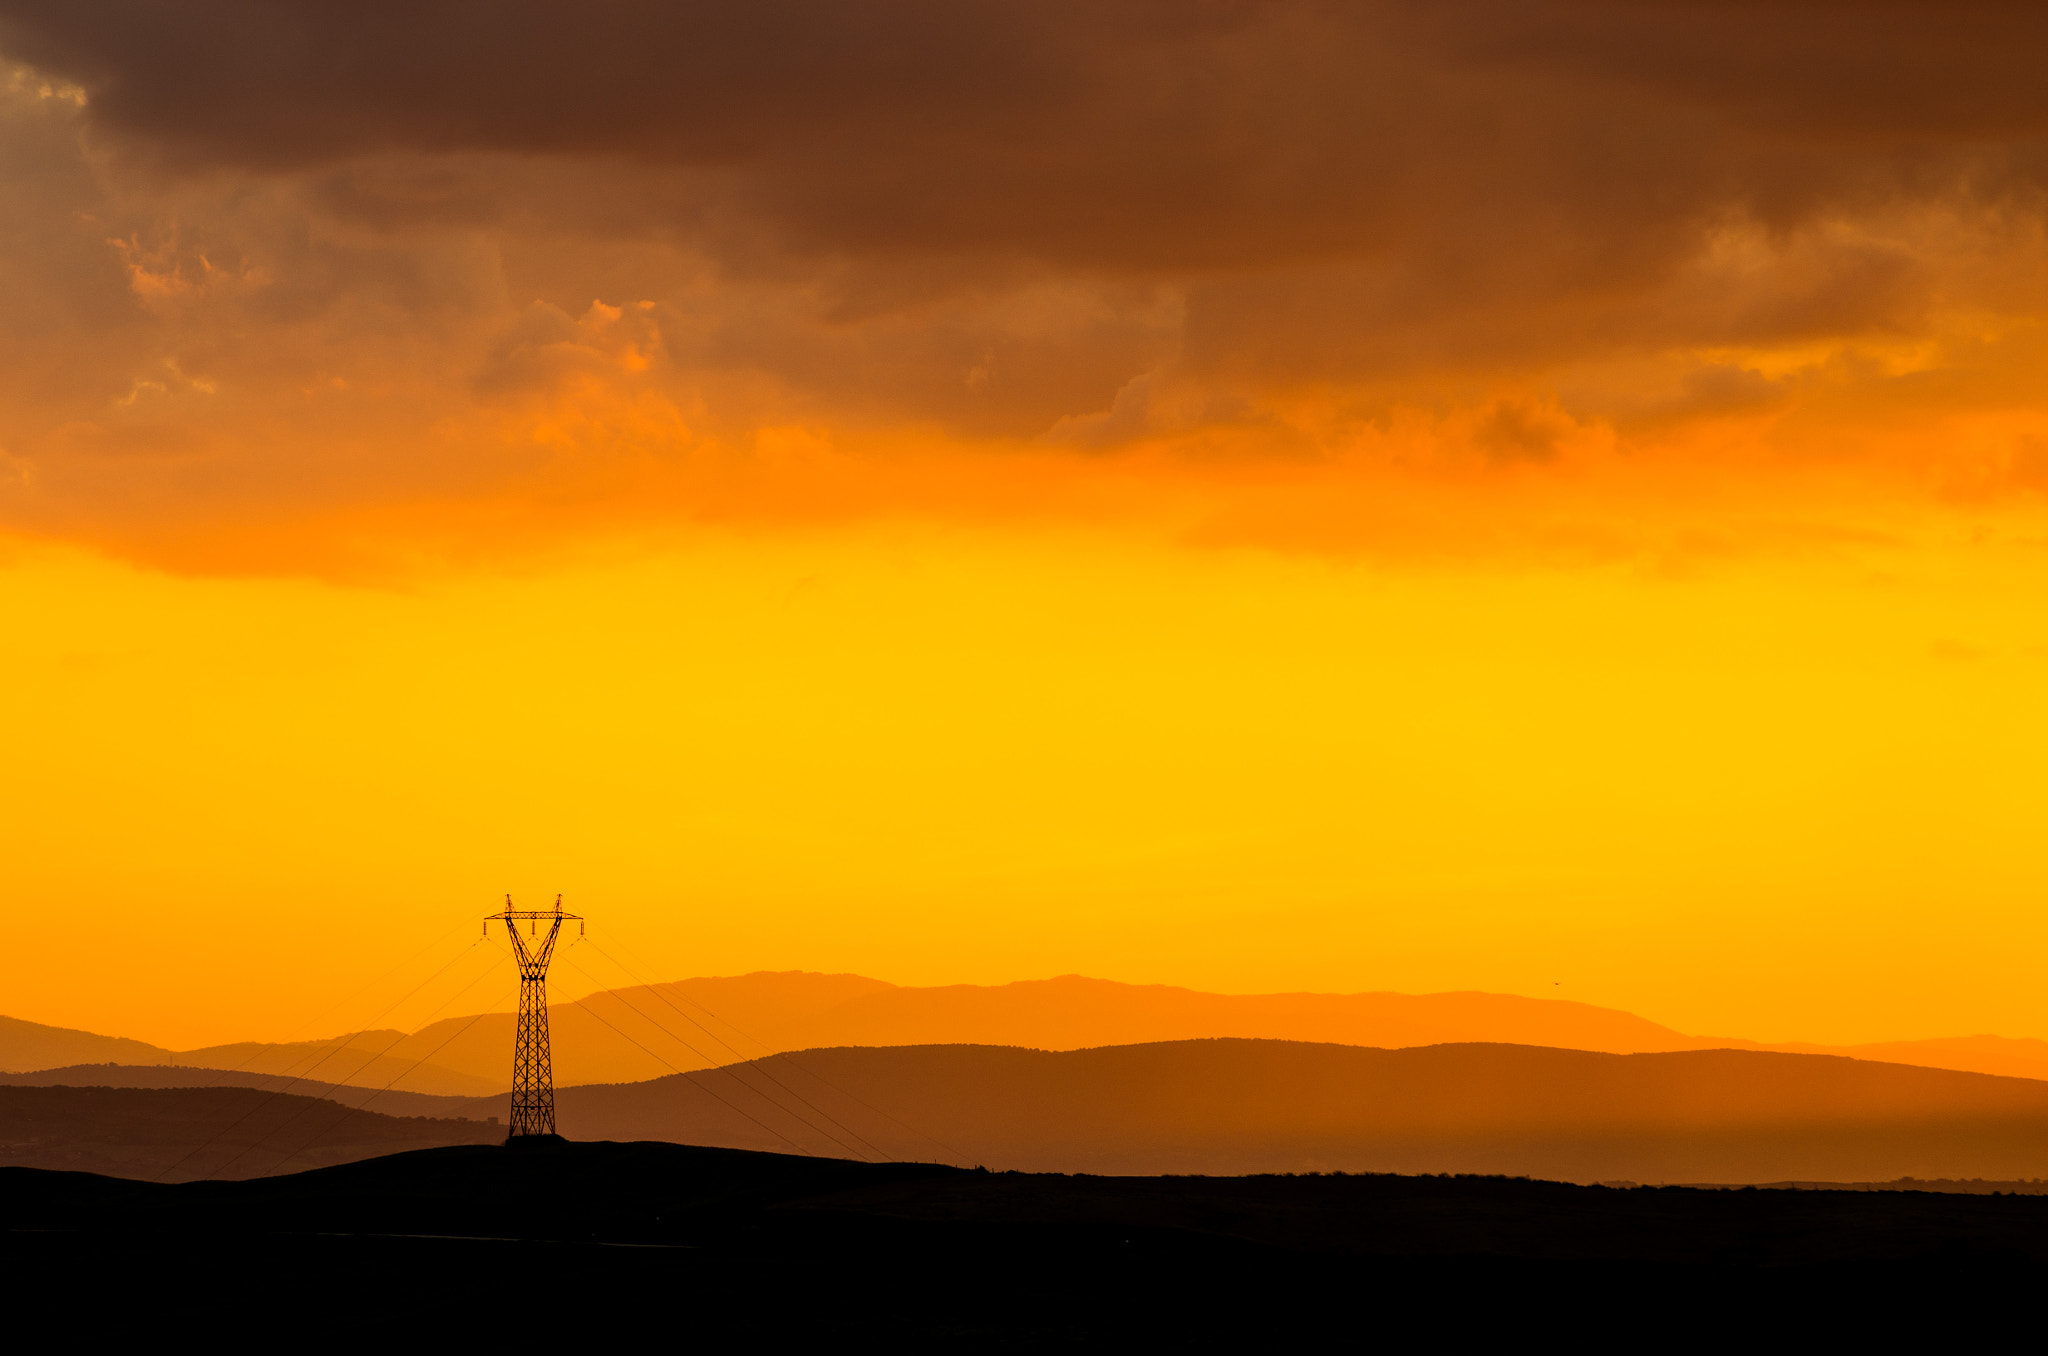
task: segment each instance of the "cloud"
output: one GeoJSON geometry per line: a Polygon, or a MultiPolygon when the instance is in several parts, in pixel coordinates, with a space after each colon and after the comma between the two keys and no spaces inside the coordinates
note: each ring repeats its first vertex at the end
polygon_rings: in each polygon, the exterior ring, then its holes
{"type": "Polygon", "coordinates": [[[1439,245],[1445,255],[1504,232],[1576,239],[1601,274],[1652,267],[1708,215],[1739,206],[1781,227],[1846,204],[1968,187],[1991,194],[2038,187],[2038,139],[2048,128],[2048,103],[2028,60],[2048,35],[2039,7],[2024,4],[1636,3],[1632,0],[1458,0],[1425,8],[1393,3],[1167,3],[1163,0],[830,0],[344,3],[339,0],[8,0],[0,6],[0,45],[86,91],[96,126],[184,163],[276,172],[400,154],[549,156],[695,174],[691,184],[662,183],[638,207],[680,226],[724,206],[772,226],[791,244],[857,251],[1013,251],[1055,262],[1134,269],[1268,265],[1439,245]]]}
{"type": "Polygon", "coordinates": [[[1560,470],[1591,429],[1701,455],[1694,429],[1731,421],[1894,458],[1895,442],[1857,430],[1858,407],[1911,411],[1889,427],[2004,418],[2003,446],[2040,432],[2022,380],[2048,294],[2042,255],[2048,94],[2030,68],[2048,30],[2037,5],[1719,0],[1453,0],[1434,6],[1301,0],[827,0],[343,3],[339,0],[0,0],[0,52],[15,63],[0,99],[0,279],[0,446],[31,471],[0,486],[0,523],[117,536],[169,518],[526,494],[577,467],[637,465],[689,486],[712,449],[743,458],[762,428],[831,428],[847,448],[907,441],[972,461],[1057,446],[1094,464],[1121,447],[1344,464],[1408,419],[1448,431],[1482,465],[1560,470]]]}
{"type": "Polygon", "coordinates": [[[1502,463],[1550,461],[1557,456],[1562,439],[1570,432],[1570,422],[1556,413],[1526,401],[1500,400],[1486,409],[1478,421],[1473,434],[1473,442],[1489,459],[1502,463]]]}
{"type": "Polygon", "coordinates": [[[552,394],[566,386],[646,373],[662,356],[662,335],[652,316],[654,303],[642,301],[629,310],[594,301],[580,319],[544,302],[531,303],[509,328],[474,381],[478,389],[489,394],[509,393],[552,394]]]}

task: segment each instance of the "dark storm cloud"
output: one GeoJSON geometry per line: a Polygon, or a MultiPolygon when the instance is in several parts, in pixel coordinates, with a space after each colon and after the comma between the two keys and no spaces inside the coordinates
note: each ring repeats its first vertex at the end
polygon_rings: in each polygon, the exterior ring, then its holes
{"type": "Polygon", "coordinates": [[[717,190],[795,244],[855,251],[1007,252],[1098,268],[1243,267],[1407,248],[1450,262],[1518,235],[1536,238],[1551,264],[1608,280],[1662,267],[1702,215],[1736,208],[1781,224],[1844,202],[2033,185],[2032,141],[2048,126],[2048,86],[2031,69],[2048,36],[2039,5],[1451,0],[1433,5],[1022,0],[495,1],[0,0],[0,47],[86,87],[100,129],[192,163],[284,170],[389,153],[492,152],[604,158],[717,173],[717,190]]]}
{"type": "Polygon", "coordinates": [[[1817,446],[1876,447],[1852,414],[2032,409],[2039,316],[2048,315],[2048,85],[2032,69],[2048,38],[2041,5],[1640,0],[1087,0],[303,0],[0,0],[0,82],[0,523],[180,522],[183,515],[522,494],[515,486],[585,484],[596,503],[633,467],[689,479],[789,436],[870,448],[933,439],[955,458],[1026,444],[1091,458],[1144,442],[1200,458],[1383,458],[1507,478],[1561,477],[1607,438],[1686,455],[1779,422],[1817,446]]]}

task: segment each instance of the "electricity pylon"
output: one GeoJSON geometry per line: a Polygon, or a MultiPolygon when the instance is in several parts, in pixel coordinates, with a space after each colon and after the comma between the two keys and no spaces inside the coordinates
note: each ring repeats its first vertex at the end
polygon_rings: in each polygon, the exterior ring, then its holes
{"type": "Polygon", "coordinates": [[[508,893],[504,912],[486,917],[485,922],[503,920],[512,943],[521,978],[517,1032],[515,1042],[509,1141],[528,1136],[555,1136],[556,1128],[545,982],[548,964],[564,921],[578,921],[580,936],[585,922],[580,916],[563,913],[559,894],[552,911],[515,911],[508,893]],[[517,921],[528,921],[531,942],[518,936],[517,921]],[[538,922],[551,923],[546,939],[538,939],[538,922]]]}

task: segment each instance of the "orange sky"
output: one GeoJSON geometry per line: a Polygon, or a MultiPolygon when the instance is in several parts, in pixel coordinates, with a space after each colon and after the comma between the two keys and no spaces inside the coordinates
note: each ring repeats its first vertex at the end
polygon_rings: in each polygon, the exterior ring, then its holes
{"type": "Polygon", "coordinates": [[[1614,1004],[1689,1031],[1846,1042],[1974,1031],[2048,1036],[2034,786],[2048,739],[2046,265],[2047,99],[2023,59],[2045,36],[2031,6],[1884,4],[1849,48],[1826,3],[1322,5],[636,3],[429,3],[373,18],[352,7],[0,1],[0,690],[13,714],[0,818],[19,940],[0,954],[0,1011],[174,1044],[293,1033],[378,969],[494,904],[561,891],[664,976],[806,966],[922,983],[1083,973],[1228,990],[1485,988],[1614,1004]]]}

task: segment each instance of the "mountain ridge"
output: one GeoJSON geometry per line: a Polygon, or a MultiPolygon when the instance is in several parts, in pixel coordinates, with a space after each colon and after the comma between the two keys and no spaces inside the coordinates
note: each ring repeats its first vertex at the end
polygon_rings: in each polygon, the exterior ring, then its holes
{"type": "Polygon", "coordinates": [[[844,1047],[777,1054],[760,1061],[637,1083],[559,1087],[556,1102],[562,1133],[576,1139],[657,1140],[842,1155],[929,1159],[1001,1169],[1143,1175],[1327,1171],[1502,1174],[1575,1181],[1726,1182],[1990,1178],[2016,1180],[2048,1176],[2048,1082],[1827,1056],[1728,1050],[1613,1054],[1489,1043],[1396,1049],[1224,1038],[1052,1052],[1000,1046],[844,1047]]]}
{"type": "MultiPolygon", "coordinates": [[[[1825,1056],[1726,1050],[1615,1054],[1477,1042],[1397,1049],[1232,1038],[1057,1050],[967,1044],[819,1048],[641,1082],[558,1086],[556,1103],[560,1133],[577,1140],[670,1142],[826,1156],[1117,1175],[1342,1172],[1477,1173],[1591,1182],[2030,1180],[2048,1176],[2048,1082],[1825,1056]]],[[[78,1087],[72,1080],[162,1082],[186,1071],[85,1066],[56,1076],[12,1075],[0,1090],[0,1106],[31,1106],[39,1096],[83,1098],[113,1118],[102,1126],[80,1112],[61,1135],[30,1134],[39,1154],[75,1154],[106,1164],[192,1139],[182,1108],[212,1097],[244,1109],[218,1120],[217,1133],[242,1133],[248,1166],[289,1159],[303,1130],[333,1123],[324,1152],[342,1152],[383,1121],[396,1133],[498,1139],[505,1098],[398,1098],[432,1119],[407,1132],[389,1115],[359,1124],[360,1091],[339,1089],[320,1102],[306,1085],[278,1079],[269,1092],[227,1087],[78,1087]],[[304,1123],[273,1145],[236,1118],[293,1108],[304,1123]]]]}
{"type": "MultiPolygon", "coordinates": [[[[331,1083],[308,1078],[250,1073],[246,1070],[216,1069],[202,1066],[90,1064],[24,1072],[0,1073],[0,1087],[81,1087],[154,1089],[233,1088],[330,1100],[351,1109],[371,1111],[385,1116],[443,1118],[460,1117],[482,1100],[501,1105],[503,1096],[449,1095],[331,1083]]],[[[477,1118],[487,1122],[502,1118],[502,1109],[477,1118]]]]}
{"type": "MultiPolygon", "coordinates": [[[[994,1044],[1053,1050],[1219,1037],[1310,1041],[1395,1049],[1441,1044],[1502,1042],[1616,1053],[1735,1049],[1830,1055],[2048,1081],[2048,1041],[1983,1035],[1843,1046],[1692,1036],[1628,1012],[1570,1000],[1461,990],[1419,995],[1388,992],[1225,995],[1169,985],[1133,985],[1072,974],[1000,985],[901,986],[859,975],[796,971],[759,971],[602,990],[550,1006],[558,1081],[563,1084],[633,1082],[795,1050],[846,1045],[994,1044]]],[[[252,1076],[310,1075],[340,1086],[383,1087],[436,1095],[489,1095],[507,1087],[514,1017],[508,1012],[444,1018],[412,1032],[379,1029],[296,1043],[240,1042],[175,1052],[142,1042],[0,1018],[0,1072],[109,1062],[242,1069],[252,1076]]]]}
{"type": "Polygon", "coordinates": [[[248,1080],[324,1075],[319,1081],[336,1087],[387,1088],[430,1095],[485,1096],[505,1084],[503,1074],[493,1077],[455,1070],[393,1053],[393,1048],[411,1039],[408,1033],[393,1029],[366,1029],[322,1040],[287,1042],[237,1042],[177,1051],[142,1041],[0,1016],[0,1077],[58,1069],[110,1065],[123,1068],[183,1068],[225,1073],[248,1080]]]}

